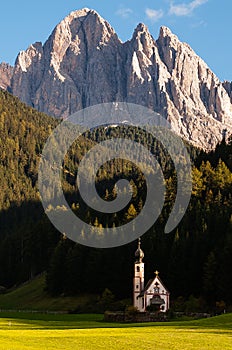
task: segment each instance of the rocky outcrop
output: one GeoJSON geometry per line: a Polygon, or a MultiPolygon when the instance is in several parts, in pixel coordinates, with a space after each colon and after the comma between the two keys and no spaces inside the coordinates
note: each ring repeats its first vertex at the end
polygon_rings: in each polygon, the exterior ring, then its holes
{"type": "Polygon", "coordinates": [[[15,65],[11,85],[12,92],[23,101],[39,110],[57,117],[65,117],[85,107],[103,102],[124,101],[140,104],[148,107],[166,117],[172,125],[173,130],[193,144],[206,149],[212,149],[222,138],[224,128],[232,133],[232,120],[231,85],[221,82],[209,68],[206,64],[187,44],[183,43],[166,27],[161,27],[159,37],[156,41],[151,35],[145,25],[139,24],[135,30],[132,39],[123,44],[111,26],[93,10],[84,9],[73,12],[60,23],[55,29],[44,45],[36,43],[18,55],[15,65]]]}
{"type": "Polygon", "coordinates": [[[226,81],[224,81],[223,84],[223,86],[227,92],[230,98],[232,104],[232,82],[226,81]]]}
{"type": "Polygon", "coordinates": [[[39,42],[29,47],[25,52],[21,52],[16,61],[14,75],[12,81],[12,91],[25,102],[44,112],[57,117],[66,117],[80,109],[90,105],[111,100],[113,99],[116,91],[115,86],[117,78],[116,73],[112,68],[117,64],[118,57],[117,53],[120,42],[116,34],[109,24],[105,21],[95,12],[85,9],[72,13],[59,24],[57,26],[43,47],[39,42]]]}
{"type": "Polygon", "coordinates": [[[0,66],[0,88],[4,90],[8,90],[10,88],[12,75],[13,75],[13,67],[6,63],[1,63],[0,66]]]}

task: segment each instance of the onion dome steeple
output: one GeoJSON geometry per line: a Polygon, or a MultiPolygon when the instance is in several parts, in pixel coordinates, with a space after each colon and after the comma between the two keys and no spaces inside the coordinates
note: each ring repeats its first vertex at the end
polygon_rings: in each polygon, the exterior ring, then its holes
{"type": "Polygon", "coordinates": [[[137,262],[141,263],[143,258],[144,258],[144,253],[141,248],[141,240],[139,237],[138,242],[138,247],[135,253],[136,262],[137,262]]]}

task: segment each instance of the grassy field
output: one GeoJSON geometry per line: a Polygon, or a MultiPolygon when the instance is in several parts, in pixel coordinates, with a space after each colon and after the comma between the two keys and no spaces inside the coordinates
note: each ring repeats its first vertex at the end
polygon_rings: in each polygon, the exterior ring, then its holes
{"type": "MultiPolygon", "coordinates": [[[[126,324],[104,323],[102,315],[82,315],[11,312],[0,312],[0,350],[32,350],[36,349],[79,350],[153,350],[232,350],[232,313],[208,319],[189,321],[161,323],[126,324]]],[[[29,310],[44,310],[53,311],[58,310],[67,311],[90,301],[94,296],[62,297],[52,299],[44,290],[46,276],[42,275],[30,282],[10,291],[6,294],[0,296],[0,309],[29,310]]]]}
{"type": "Polygon", "coordinates": [[[45,274],[43,274],[30,281],[10,291],[5,294],[0,295],[0,309],[9,310],[20,310],[59,311],[69,311],[74,309],[81,305],[91,302],[95,302],[96,296],[90,295],[77,296],[69,297],[59,297],[55,298],[50,296],[45,290],[45,274]]]}
{"type": "Polygon", "coordinates": [[[55,315],[12,313],[0,313],[0,350],[46,349],[67,350],[71,349],[88,350],[99,350],[103,349],[118,350],[202,350],[208,349],[219,350],[232,350],[232,314],[223,315],[208,319],[182,322],[156,323],[130,324],[124,324],[104,323],[102,315],[55,315]]]}

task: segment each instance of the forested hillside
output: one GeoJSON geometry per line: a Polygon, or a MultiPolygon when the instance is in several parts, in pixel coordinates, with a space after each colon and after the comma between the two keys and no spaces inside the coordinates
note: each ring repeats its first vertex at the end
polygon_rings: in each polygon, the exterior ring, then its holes
{"type": "MultiPolygon", "coordinates": [[[[187,212],[178,227],[170,234],[164,234],[164,227],[171,210],[176,191],[176,178],[172,163],[161,145],[140,130],[124,126],[115,128],[102,128],[89,132],[72,147],[66,157],[63,168],[63,187],[68,201],[75,212],[87,222],[97,226],[109,227],[120,224],[132,219],[141,211],[146,195],[146,186],[142,175],[133,163],[120,161],[107,163],[99,172],[97,179],[97,188],[101,196],[107,200],[112,200],[115,195],[113,183],[120,178],[120,169],[128,177],[134,190],[131,203],[121,213],[105,216],[85,207],[77,191],[75,180],[78,165],[82,156],[95,142],[112,137],[124,136],[135,141],[139,140],[151,150],[160,160],[165,177],[167,190],[165,205],[158,221],[142,238],[142,247],[145,253],[146,279],[152,278],[154,269],[159,270],[173,297],[194,295],[202,298],[212,305],[217,301],[224,300],[228,305],[232,305],[232,277],[231,272],[232,258],[232,142],[226,146],[224,141],[211,153],[207,154],[191,147],[189,149],[193,163],[193,186],[192,197],[187,212]]],[[[85,247],[71,241],[57,232],[45,215],[40,201],[37,186],[37,171],[43,145],[51,131],[57,125],[57,121],[24,105],[16,98],[4,92],[0,92],[0,167],[1,181],[0,204],[0,285],[10,287],[28,279],[43,271],[47,270],[47,289],[52,295],[67,294],[75,294],[80,292],[100,293],[107,287],[119,298],[131,296],[134,255],[137,243],[133,242],[122,247],[109,249],[97,249],[85,247]]]]}
{"type": "MultiPolygon", "coordinates": [[[[43,230],[43,219],[48,225],[48,221],[43,214],[43,210],[39,200],[38,190],[36,186],[37,180],[37,170],[43,145],[52,129],[58,124],[55,120],[26,106],[15,97],[7,93],[0,90],[0,176],[1,180],[0,203],[0,263],[1,267],[0,272],[0,284],[8,287],[28,279],[35,274],[46,268],[50,257],[50,251],[48,252],[50,229],[47,233],[47,226],[43,230]]],[[[52,238],[51,246],[54,246],[54,239],[52,238]]]]}

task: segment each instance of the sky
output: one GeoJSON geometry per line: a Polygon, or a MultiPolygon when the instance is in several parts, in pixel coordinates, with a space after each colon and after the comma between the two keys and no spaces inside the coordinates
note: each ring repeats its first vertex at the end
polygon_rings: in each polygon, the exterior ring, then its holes
{"type": "Polygon", "coordinates": [[[228,0],[134,0],[80,0],[42,0],[38,1],[24,0],[8,0],[1,2],[0,11],[0,62],[6,62],[13,65],[19,51],[24,50],[31,44],[37,41],[45,42],[56,25],[71,12],[86,7],[95,10],[112,25],[120,38],[125,41],[130,39],[137,24],[141,22],[147,25],[155,40],[159,34],[159,28],[163,25],[168,27],[178,36],[180,40],[188,43],[203,59],[221,80],[232,80],[232,37],[231,33],[232,1],[228,0]]]}

